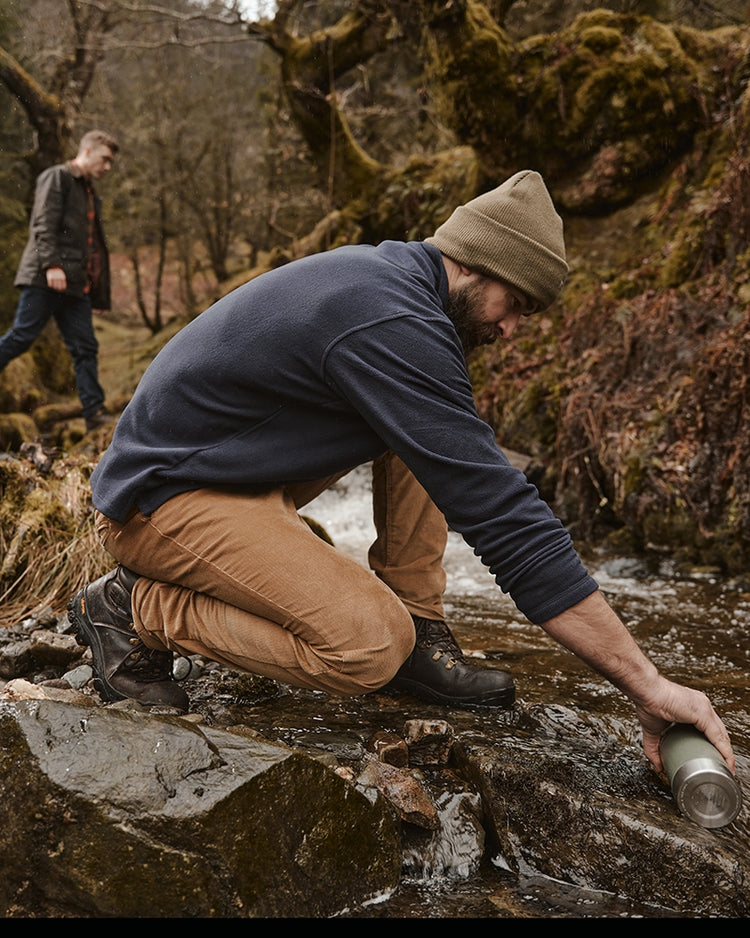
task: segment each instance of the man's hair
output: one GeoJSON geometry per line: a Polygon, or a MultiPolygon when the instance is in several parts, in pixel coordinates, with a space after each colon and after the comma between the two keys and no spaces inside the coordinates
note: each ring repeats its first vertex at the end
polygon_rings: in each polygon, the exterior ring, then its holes
{"type": "Polygon", "coordinates": [[[91,130],[82,136],[79,146],[79,153],[85,148],[103,145],[109,148],[114,155],[119,151],[119,145],[115,137],[105,131],[99,130],[91,130]]]}

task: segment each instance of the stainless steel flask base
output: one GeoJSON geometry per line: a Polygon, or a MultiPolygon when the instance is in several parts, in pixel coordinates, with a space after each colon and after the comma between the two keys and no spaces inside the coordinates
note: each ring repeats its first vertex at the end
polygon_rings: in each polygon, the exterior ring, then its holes
{"type": "Polygon", "coordinates": [[[661,742],[661,752],[665,770],[676,802],[681,813],[705,828],[720,828],[732,823],[740,812],[742,805],[742,796],[740,786],[716,748],[693,726],[682,724],[674,724],[665,733],[661,742]]]}
{"type": "Polygon", "coordinates": [[[672,782],[672,788],[679,810],[702,826],[710,829],[723,827],[733,822],[741,810],[741,798],[738,785],[728,768],[712,759],[696,758],[684,763],[676,772],[672,782]]]}

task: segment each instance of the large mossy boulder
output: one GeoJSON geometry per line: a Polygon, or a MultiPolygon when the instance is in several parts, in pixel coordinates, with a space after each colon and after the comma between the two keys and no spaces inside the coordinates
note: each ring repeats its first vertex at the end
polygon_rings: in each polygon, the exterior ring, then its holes
{"type": "Polygon", "coordinates": [[[0,858],[0,907],[5,917],[65,916],[104,917],[325,917],[394,889],[401,869],[400,829],[394,814],[382,799],[371,800],[319,762],[285,746],[240,734],[194,725],[183,719],[36,700],[0,703],[0,813],[5,845],[0,858]]]}

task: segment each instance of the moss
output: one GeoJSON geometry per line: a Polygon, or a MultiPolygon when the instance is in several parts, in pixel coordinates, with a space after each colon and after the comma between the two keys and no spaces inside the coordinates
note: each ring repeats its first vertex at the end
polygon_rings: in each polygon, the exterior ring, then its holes
{"type": "Polygon", "coordinates": [[[704,239],[704,225],[701,219],[694,219],[690,222],[683,225],[677,240],[672,246],[661,270],[657,285],[665,289],[676,288],[693,278],[698,268],[703,251],[704,239]]]}
{"type": "Polygon", "coordinates": [[[699,530],[695,517],[691,515],[687,505],[677,503],[667,509],[657,512],[650,513],[643,519],[642,524],[643,537],[646,542],[662,545],[669,544],[671,550],[687,549],[694,550],[698,538],[699,530]]]}
{"type": "Polygon", "coordinates": [[[581,30],[580,37],[580,43],[598,55],[611,53],[616,49],[623,47],[623,37],[619,30],[606,25],[592,24],[581,30]]]}
{"type": "Polygon", "coordinates": [[[738,537],[736,525],[731,524],[725,524],[717,531],[709,546],[704,549],[704,559],[708,562],[717,565],[728,574],[734,576],[745,575],[750,567],[750,539],[738,537]]]}
{"type": "Polygon", "coordinates": [[[469,147],[457,147],[439,153],[430,158],[414,158],[403,168],[390,174],[384,179],[379,193],[372,193],[373,214],[366,233],[379,240],[389,237],[404,240],[421,240],[430,235],[450,214],[455,206],[474,198],[479,193],[479,164],[475,152],[469,147]]]}
{"type": "Polygon", "coordinates": [[[476,0],[467,0],[464,10],[463,5],[435,4],[429,18],[429,28],[424,35],[421,52],[425,65],[425,77],[430,83],[437,122],[450,128],[461,141],[469,141],[480,152],[489,152],[507,135],[514,132],[517,115],[513,72],[511,66],[512,42],[492,18],[484,5],[476,0]]]}
{"type": "Polygon", "coordinates": [[[623,503],[632,496],[640,491],[643,483],[647,476],[647,471],[643,461],[643,455],[640,451],[638,454],[631,454],[622,467],[619,472],[621,483],[620,501],[623,503]]]}
{"type": "Polygon", "coordinates": [[[31,442],[38,437],[38,429],[34,421],[29,416],[19,413],[0,414],[0,452],[18,451],[23,443],[31,442]]]}
{"type": "Polygon", "coordinates": [[[743,56],[740,28],[717,39],[702,41],[701,34],[681,33],[646,16],[625,15],[599,10],[579,16],[570,26],[552,35],[535,37],[518,45],[513,59],[521,136],[513,150],[519,161],[532,159],[549,180],[571,180],[569,192],[558,192],[557,202],[572,209],[603,212],[607,205],[624,204],[635,197],[689,149],[697,135],[705,129],[712,110],[726,90],[726,76],[743,56]],[[592,188],[592,195],[583,201],[580,189],[592,188]]]}

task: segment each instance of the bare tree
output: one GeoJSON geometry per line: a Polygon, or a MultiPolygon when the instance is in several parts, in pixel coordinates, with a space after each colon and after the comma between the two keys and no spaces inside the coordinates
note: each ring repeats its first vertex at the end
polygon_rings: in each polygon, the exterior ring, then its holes
{"type": "MultiPolygon", "coordinates": [[[[35,135],[35,146],[26,156],[34,177],[48,166],[61,161],[68,156],[76,123],[79,118],[97,68],[104,54],[105,40],[122,16],[110,0],[100,0],[96,4],[82,0],[66,0],[71,29],[69,48],[59,47],[53,65],[41,78],[33,75],[5,49],[0,46],[0,80],[22,105],[35,135]]],[[[54,21],[59,24],[59,17],[55,16],[54,21]]]]}

